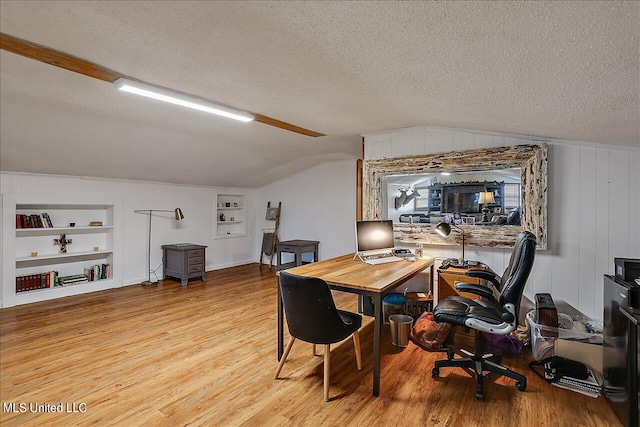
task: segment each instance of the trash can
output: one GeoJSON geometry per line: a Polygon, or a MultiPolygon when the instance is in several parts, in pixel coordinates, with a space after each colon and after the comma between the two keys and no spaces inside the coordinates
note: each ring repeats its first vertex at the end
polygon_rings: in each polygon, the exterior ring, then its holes
{"type": "Polygon", "coordinates": [[[399,347],[407,347],[409,342],[409,338],[413,322],[413,318],[409,316],[400,314],[394,314],[389,317],[391,331],[392,345],[399,347]]]}

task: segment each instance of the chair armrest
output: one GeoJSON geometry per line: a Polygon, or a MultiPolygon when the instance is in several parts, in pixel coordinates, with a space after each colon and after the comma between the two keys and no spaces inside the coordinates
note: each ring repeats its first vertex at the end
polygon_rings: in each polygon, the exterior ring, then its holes
{"type": "Polygon", "coordinates": [[[470,293],[478,295],[495,304],[495,309],[499,311],[501,319],[507,323],[512,323],[515,319],[514,315],[508,311],[500,304],[498,300],[494,295],[490,288],[485,286],[471,283],[458,283],[455,287],[457,291],[470,293]]]}
{"type": "Polygon", "coordinates": [[[496,273],[491,270],[477,270],[467,270],[465,274],[470,277],[483,279],[491,282],[496,289],[499,289],[500,285],[499,277],[496,273]]]}
{"type": "Polygon", "coordinates": [[[463,292],[471,293],[480,296],[497,303],[497,301],[491,289],[485,286],[471,283],[459,283],[455,285],[456,290],[463,292]]]}

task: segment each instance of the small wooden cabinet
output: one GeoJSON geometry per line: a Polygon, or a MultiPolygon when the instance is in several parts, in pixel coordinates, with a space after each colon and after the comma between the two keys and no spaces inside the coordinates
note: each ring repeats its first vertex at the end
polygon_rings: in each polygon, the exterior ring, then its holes
{"type": "MultiPolygon", "coordinates": [[[[439,301],[449,296],[458,295],[472,299],[477,299],[480,297],[471,293],[458,292],[454,286],[458,283],[464,283],[485,284],[484,280],[470,277],[465,274],[466,268],[458,268],[450,267],[447,269],[439,269],[438,272],[437,300],[439,301]]],[[[447,340],[447,343],[452,343],[468,349],[473,349],[475,340],[475,331],[471,330],[466,332],[464,327],[458,326],[454,326],[447,340]]],[[[478,267],[469,267],[472,268],[480,268],[478,267]]]]}
{"type": "Polygon", "coordinates": [[[205,263],[205,246],[188,243],[182,244],[163,245],[163,278],[171,277],[180,278],[182,286],[186,286],[189,278],[200,277],[202,281],[206,281],[205,263]]]}

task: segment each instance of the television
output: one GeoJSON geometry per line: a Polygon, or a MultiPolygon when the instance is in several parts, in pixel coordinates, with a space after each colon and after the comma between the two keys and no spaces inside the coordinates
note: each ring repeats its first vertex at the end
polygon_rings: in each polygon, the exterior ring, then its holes
{"type": "Polygon", "coordinates": [[[446,194],[444,209],[448,213],[476,213],[480,212],[479,203],[479,193],[470,193],[448,192],[446,194]]]}
{"type": "Polygon", "coordinates": [[[356,250],[358,254],[363,254],[370,255],[392,251],[394,247],[394,243],[393,224],[392,220],[376,220],[374,221],[356,221],[356,250]]]}

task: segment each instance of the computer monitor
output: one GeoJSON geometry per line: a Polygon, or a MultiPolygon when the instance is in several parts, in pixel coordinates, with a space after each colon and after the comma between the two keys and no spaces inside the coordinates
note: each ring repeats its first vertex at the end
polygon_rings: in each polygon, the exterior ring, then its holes
{"type": "Polygon", "coordinates": [[[356,250],[358,255],[371,255],[393,251],[394,243],[393,224],[392,220],[377,220],[375,221],[356,221],[356,250]]]}

